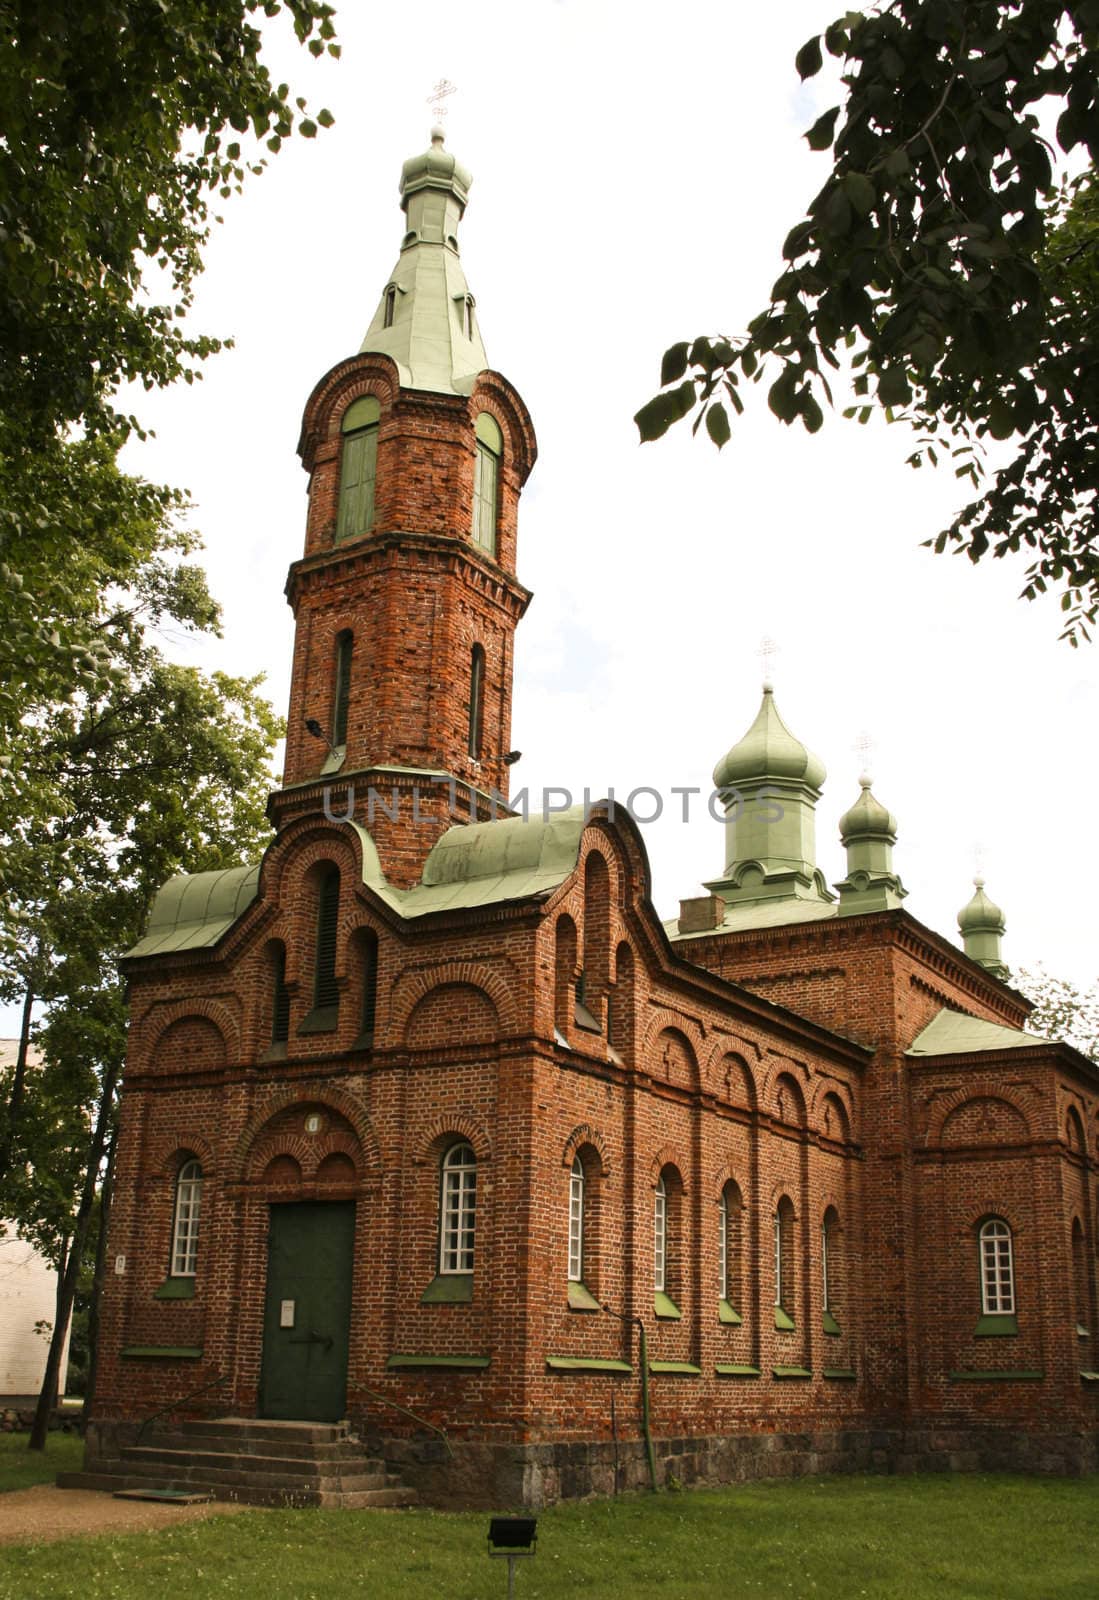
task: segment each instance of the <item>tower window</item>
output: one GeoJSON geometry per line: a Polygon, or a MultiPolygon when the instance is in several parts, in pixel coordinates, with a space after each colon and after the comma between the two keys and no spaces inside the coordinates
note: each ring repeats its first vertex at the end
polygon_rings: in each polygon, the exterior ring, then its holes
{"type": "Polygon", "coordinates": [[[273,957],[273,989],[272,1044],[286,1043],[289,1036],[290,1004],[290,995],[286,983],[286,947],[279,943],[275,949],[273,957]]]}
{"type": "Polygon", "coordinates": [[[476,451],[474,486],[473,542],[491,556],[496,556],[499,504],[499,471],[503,447],[502,433],[494,418],[487,413],[480,413],[475,421],[476,451]]]}
{"type": "Polygon", "coordinates": [[[332,724],[332,743],[336,748],[346,746],[347,739],[353,644],[353,634],[347,629],[337,635],[335,659],[335,677],[332,724]]]}
{"type": "Polygon", "coordinates": [[[469,756],[474,760],[480,760],[482,747],[485,661],[485,653],[481,644],[475,644],[472,650],[469,701],[468,748],[469,756]]]}
{"type": "Polygon", "coordinates": [[[336,982],[336,958],[340,884],[339,869],[330,866],[319,880],[317,898],[317,928],[314,985],[314,1006],[317,1011],[338,1006],[338,990],[336,982]]]}
{"type": "Polygon", "coordinates": [[[191,1157],[180,1167],[176,1183],[171,1262],[171,1275],[178,1277],[195,1277],[197,1269],[197,1251],[203,1178],[200,1163],[191,1157]]]}
{"type": "MultiPolygon", "coordinates": [[[[383,306],[383,328],[389,328],[394,324],[395,312],[398,290],[396,284],[389,284],[385,290],[383,306]]],[[[406,235],[406,243],[410,236],[406,235]]]]}
{"type": "Polygon", "coordinates": [[[463,314],[464,332],[467,339],[472,340],[474,336],[474,310],[475,302],[473,296],[467,294],[463,306],[463,314]]]}
{"type": "Polygon", "coordinates": [[[476,1158],[470,1145],[465,1142],[452,1146],[444,1157],[441,1169],[439,1274],[472,1274],[474,1264],[476,1189],[476,1158]]]}
{"type": "Polygon", "coordinates": [[[367,395],[357,400],[348,407],[341,424],[342,446],[339,503],[337,521],[337,542],[360,536],[370,531],[374,522],[378,430],[380,407],[377,398],[367,395]]]}
{"type": "Polygon", "coordinates": [[[362,1041],[372,1041],[375,1029],[377,998],[378,940],[372,930],[364,930],[359,937],[359,948],[361,983],[360,1033],[362,1041]]]}

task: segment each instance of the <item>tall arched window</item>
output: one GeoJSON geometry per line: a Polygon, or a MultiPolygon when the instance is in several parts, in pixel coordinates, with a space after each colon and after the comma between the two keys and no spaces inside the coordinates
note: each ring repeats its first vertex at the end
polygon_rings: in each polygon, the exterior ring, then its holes
{"type": "Polygon", "coordinates": [[[682,1313],[676,1299],[680,1293],[683,1268],[682,1214],[683,1185],[679,1171],[673,1164],[662,1168],[654,1189],[653,1226],[654,1308],[657,1317],[679,1319],[682,1313]]]}
{"type": "Polygon", "coordinates": [[[485,663],[485,651],[479,643],[472,646],[468,718],[468,753],[472,760],[480,760],[482,748],[485,663]]]}
{"type": "Polygon", "coordinates": [[[496,556],[499,500],[499,471],[503,448],[503,436],[495,419],[487,413],[480,413],[475,422],[476,451],[474,486],[473,542],[490,556],[496,556]]]}
{"type": "Polygon", "coordinates": [[[569,1188],[568,1277],[570,1283],[583,1282],[584,1272],[585,1190],[585,1175],[582,1161],[578,1153],[572,1163],[569,1188]]]}
{"type": "Polygon", "coordinates": [[[1015,1295],[1012,1235],[1009,1225],[1001,1218],[990,1218],[981,1224],[979,1231],[979,1246],[981,1289],[981,1311],[984,1316],[1015,1313],[1015,1295]]]}
{"type": "Polygon", "coordinates": [[[378,937],[371,929],[364,929],[358,934],[356,942],[358,955],[361,987],[360,1014],[360,1044],[366,1045],[373,1042],[376,1018],[378,967],[378,937]]]}
{"type": "Polygon", "coordinates": [[[195,1277],[197,1269],[197,1253],[203,1179],[200,1163],[195,1158],[188,1158],[180,1167],[176,1183],[171,1259],[171,1275],[177,1277],[195,1277]]]}
{"type": "Polygon", "coordinates": [[[843,1288],[843,1260],[841,1232],[838,1211],[830,1205],[823,1215],[821,1232],[822,1324],[825,1332],[835,1335],[841,1332],[838,1320],[839,1310],[842,1306],[843,1288]]]}
{"type": "Polygon", "coordinates": [[[338,1005],[338,988],[336,982],[336,964],[340,882],[339,868],[331,866],[324,870],[317,883],[317,926],[314,977],[314,1008],[318,1011],[333,1009],[338,1005]]]}
{"type": "Polygon", "coordinates": [[[654,1272],[654,1291],[658,1294],[666,1293],[667,1270],[667,1189],[663,1174],[657,1180],[654,1193],[654,1243],[653,1250],[654,1272]]]}
{"type": "Polygon", "coordinates": [[[343,630],[337,635],[335,649],[332,725],[332,745],[337,748],[345,747],[347,740],[353,649],[353,633],[349,630],[343,630]]]}
{"type": "Polygon", "coordinates": [[[731,1181],[725,1185],[719,1199],[718,1216],[719,1319],[722,1323],[737,1324],[741,1323],[742,1279],[742,1244],[743,1208],[739,1187],[731,1181]]]}
{"type": "Polygon", "coordinates": [[[444,1156],[441,1167],[439,1252],[439,1271],[440,1275],[469,1274],[473,1272],[474,1260],[476,1193],[476,1158],[472,1148],[466,1141],[451,1146],[444,1156]]]}
{"type": "Polygon", "coordinates": [[[777,1205],[774,1221],[775,1327],[781,1329],[794,1328],[795,1316],[794,1263],[794,1211],[792,1201],[784,1195],[777,1205]]]}
{"type": "Polygon", "coordinates": [[[396,284],[390,283],[384,292],[383,307],[383,328],[389,328],[394,324],[398,290],[396,284]]]}
{"type": "Polygon", "coordinates": [[[1074,1217],[1071,1230],[1071,1246],[1074,1288],[1076,1331],[1079,1337],[1088,1338],[1090,1334],[1090,1302],[1086,1245],[1082,1224],[1079,1217],[1074,1217]]]}
{"type": "Polygon", "coordinates": [[[337,541],[351,539],[369,532],[374,522],[378,432],[380,405],[376,398],[368,395],[355,400],[344,414],[341,425],[342,444],[339,501],[337,520],[337,541]]]}

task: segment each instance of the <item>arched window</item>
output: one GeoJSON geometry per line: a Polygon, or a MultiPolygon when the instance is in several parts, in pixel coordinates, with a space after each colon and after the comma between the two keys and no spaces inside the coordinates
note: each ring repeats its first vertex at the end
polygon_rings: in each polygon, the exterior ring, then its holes
{"type": "Polygon", "coordinates": [[[978,1236],[979,1244],[982,1316],[1015,1314],[1015,1296],[1012,1235],[1008,1224],[1000,1218],[989,1218],[981,1225],[978,1236]]]}
{"type": "Polygon", "coordinates": [[[324,870],[317,883],[317,926],[314,977],[314,1007],[316,1011],[326,1011],[338,1006],[338,990],[336,982],[336,962],[340,883],[339,869],[331,865],[324,870]]]}
{"type": "Polygon", "coordinates": [[[171,1260],[171,1275],[177,1277],[195,1277],[197,1268],[197,1252],[203,1180],[200,1162],[190,1157],[180,1167],[176,1181],[171,1260]]]}
{"type": "Polygon", "coordinates": [[[468,753],[472,760],[480,760],[482,747],[485,662],[485,651],[479,643],[472,646],[468,718],[468,753]]]}
{"type": "Polygon", "coordinates": [[[569,1029],[573,1026],[575,1019],[575,995],[577,948],[577,930],[573,919],[566,913],[562,913],[557,920],[555,931],[555,1031],[557,1043],[567,1046],[569,1029]]]}
{"type": "Polygon", "coordinates": [[[347,629],[337,634],[335,651],[332,726],[332,745],[340,749],[346,745],[347,739],[353,648],[353,633],[347,629]]]}
{"type": "Polygon", "coordinates": [[[574,1158],[570,1174],[569,1194],[568,1243],[568,1278],[570,1283],[582,1283],[584,1275],[585,1182],[583,1163],[578,1153],[574,1158]]]}
{"type": "Polygon", "coordinates": [[[722,1323],[739,1324],[741,1320],[743,1250],[742,1246],[743,1206],[740,1192],[736,1183],[731,1181],[725,1185],[719,1198],[718,1215],[719,1319],[722,1323]]]}
{"type": "Polygon", "coordinates": [[[452,1145],[443,1158],[441,1169],[439,1252],[439,1271],[441,1275],[468,1274],[473,1273],[474,1259],[476,1193],[476,1160],[472,1147],[466,1142],[452,1145]]]}
{"type": "Polygon", "coordinates": [[[824,1213],[821,1228],[822,1321],[825,1332],[835,1335],[841,1332],[838,1320],[838,1311],[842,1307],[843,1285],[843,1267],[842,1240],[838,1212],[830,1205],[824,1213]]]}
{"type": "Polygon", "coordinates": [[[1088,1338],[1090,1334],[1090,1299],[1088,1281],[1087,1255],[1083,1227],[1078,1216],[1072,1221],[1071,1240],[1076,1326],[1077,1335],[1081,1338],[1088,1338]]]}
{"type": "Polygon", "coordinates": [[[662,1173],[657,1182],[654,1193],[654,1289],[657,1294],[666,1293],[667,1268],[667,1187],[662,1173]]]}
{"type": "Polygon", "coordinates": [[[474,310],[475,304],[474,297],[467,293],[464,300],[463,309],[463,330],[466,338],[470,340],[474,338],[475,327],[474,322],[474,310]]]}
{"type": "Polygon", "coordinates": [[[339,502],[337,520],[337,542],[351,539],[369,532],[374,522],[378,432],[380,405],[374,396],[363,396],[352,403],[344,414],[341,425],[342,445],[339,502]]]}
{"type": "Polygon", "coordinates": [[[290,997],[286,982],[286,947],[280,942],[272,948],[272,1028],[271,1041],[273,1045],[287,1042],[289,1035],[290,1007],[290,997]]]}
{"type": "Polygon", "coordinates": [[[487,413],[480,413],[475,422],[476,450],[474,485],[473,542],[490,556],[496,556],[499,497],[499,471],[503,448],[502,433],[494,418],[487,413]]]}
{"type": "Polygon", "coordinates": [[[398,290],[396,284],[390,283],[384,292],[383,309],[383,329],[393,326],[394,321],[398,290]]]}
{"type": "Polygon", "coordinates": [[[670,1165],[662,1169],[654,1190],[653,1229],[654,1309],[657,1317],[677,1319],[682,1315],[677,1301],[683,1269],[681,1228],[683,1185],[677,1168],[670,1165]]]}
{"type": "Polygon", "coordinates": [[[774,1218],[775,1327],[782,1329],[793,1329],[795,1317],[794,1264],[794,1206],[788,1197],[783,1196],[778,1203],[774,1218]]]}

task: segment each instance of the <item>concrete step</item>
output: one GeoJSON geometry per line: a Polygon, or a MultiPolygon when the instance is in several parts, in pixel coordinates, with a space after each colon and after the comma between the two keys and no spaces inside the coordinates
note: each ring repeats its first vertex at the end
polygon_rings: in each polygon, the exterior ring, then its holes
{"type": "Polygon", "coordinates": [[[183,1421],[176,1430],[188,1437],[215,1436],[222,1438],[280,1440],[288,1443],[311,1444],[335,1443],[352,1438],[350,1424],[345,1421],[332,1424],[227,1417],[223,1418],[183,1421]]]}
{"type": "Polygon", "coordinates": [[[230,1466],[214,1467],[194,1463],[185,1456],[178,1459],[144,1463],[127,1458],[123,1470],[150,1482],[154,1481],[178,1486],[191,1485],[212,1487],[240,1485],[260,1489],[283,1489],[294,1493],[314,1490],[334,1492],[349,1489],[364,1491],[391,1487],[386,1472],[344,1473],[309,1473],[298,1470],[280,1470],[278,1465],[262,1470],[230,1466]]]}
{"type": "Polygon", "coordinates": [[[309,1477],[374,1474],[384,1483],[387,1468],[383,1460],[358,1453],[337,1459],[250,1454],[242,1456],[217,1451],[197,1450],[171,1446],[158,1440],[150,1445],[124,1447],[121,1453],[123,1462],[137,1470],[173,1468],[189,1465],[197,1469],[227,1471],[250,1474],[277,1473],[309,1477]]]}
{"type": "Polygon", "coordinates": [[[332,1461],[361,1461],[364,1457],[364,1446],[357,1440],[350,1437],[330,1442],[310,1443],[291,1438],[275,1438],[209,1434],[187,1434],[177,1428],[148,1430],[131,1447],[151,1447],[216,1453],[227,1459],[242,1459],[254,1456],[277,1456],[282,1459],[298,1459],[332,1461]]]}
{"type": "Polygon", "coordinates": [[[293,1508],[320,1506],[338,1509],[398,1509],[418,1504],[417,1491],[398,1484],[380,1488],[292,1488],[249,1484],[238,1481],[230,1484],[186,1485],[134,1474],[95,1472],[66,1472],[57,1475],[58,1487],[91,1489],[116,1493],[121,1490],[147,1490],[151,1487],[205,1489],[215,1500],[262,1507],[293,1508]]]}

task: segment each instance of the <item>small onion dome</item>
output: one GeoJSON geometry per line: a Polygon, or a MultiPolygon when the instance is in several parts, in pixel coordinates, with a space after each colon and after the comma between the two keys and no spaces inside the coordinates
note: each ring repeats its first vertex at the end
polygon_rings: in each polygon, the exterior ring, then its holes
{"type": "Polygon", "coordinates": [[[979,876],[974,879],[975,889],[974,895],[958,914],[959,929],[963,935],[978,932],[994,932],[1002,935],[1005,931],[1005,921],[1003,911],[984,893],[984,879],[979,876]]]}
{"type": "Polygon", "coordinates": [[[444,146],[444,130],[437,126],[432,129],[430,149],[408,159],[403,165],[400,186],[402,200],[412,193],[426,188],[439,189],[453,193],[464,209],[472,182],[472,175],[444,146]]]}
{"type": "Polygon", "coordinates": [[[891,843],[896,841],[897,823],[896,817],[874,797],[871,791],[871,779],[865,775],[860,778],[861,791],[860,796],[840,820],[840,831],[841,841],[845,846],[855,838],[869,836],[878,837],[887,836],[891,843]]]}
{"type": "Polygon", "coordinates": [[[735,787],[747,781],[773,779],[793,779],[819,791],[826,777],[826,769],[821,759],[808,750],[786,727],[775,704],[772,688],[768,685],[764,688],[761,706],[754,722],[744,737],[727,752],[714,769],[713,777],[717,788],[735,787]]]}

